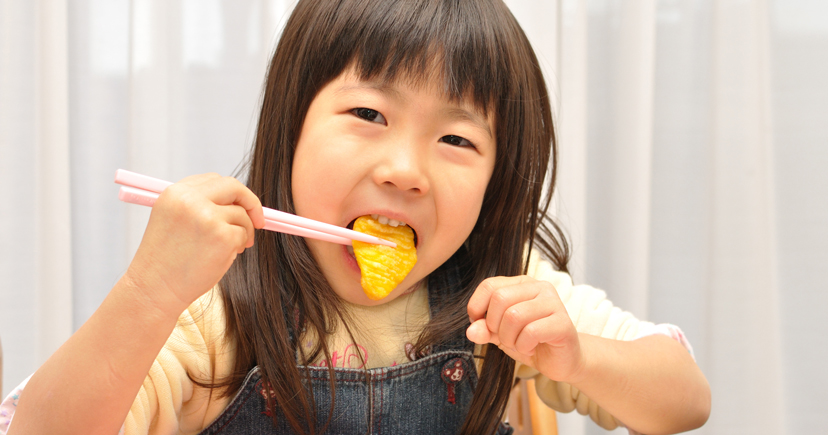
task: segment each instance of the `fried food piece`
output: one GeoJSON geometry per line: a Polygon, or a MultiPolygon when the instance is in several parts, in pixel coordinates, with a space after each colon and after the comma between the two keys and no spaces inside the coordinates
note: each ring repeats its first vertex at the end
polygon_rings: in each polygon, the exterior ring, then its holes
{"type": "Polygon", "coordinates": [[[378,300],[386,297],[409,273],[417,261],[413,230],[406,225],[394,227],[382,223],[370,216],[360,216],[354,224],[354,230],[397,243],[397,248],[392,248],[387,246],[353,241],[354,254],[361,271],[361,285],[366,295],[373,300],[378,300]]]}

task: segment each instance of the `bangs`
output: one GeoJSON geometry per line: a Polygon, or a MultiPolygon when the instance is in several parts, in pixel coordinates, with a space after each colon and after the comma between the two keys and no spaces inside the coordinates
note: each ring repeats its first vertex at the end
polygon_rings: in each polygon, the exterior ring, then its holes
{"type": "Polygon", "coordinates": [[[308,52],[317,54],[314,65],[321,68],[326,81],[333,79],[350,66],[361,79],[388,82],[405,80],[414,85],[423,84],[436,85],[450,101],[466,99],[485,114],[498,101],[509,94],[513,82],[509,65],[514,47],[506,47],[506,41],[514,40],[516,35],[499,35],[504,29],[521,32],[506,6],[475,0],[386,1],[355,0],[351,1],[325,0],[326,5],[321,7],[324,19],[315,21],[320,29],[307,28],[308,52]]]}

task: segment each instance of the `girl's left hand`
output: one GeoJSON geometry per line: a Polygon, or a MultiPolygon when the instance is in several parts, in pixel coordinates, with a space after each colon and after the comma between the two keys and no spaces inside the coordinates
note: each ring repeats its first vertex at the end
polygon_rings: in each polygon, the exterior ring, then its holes
{"type": "Polygon", "coordinates": [[[484,280],[475,291],[467,305],[471,323],[467,331],[468,339],[478,344],[493,343],[518,362],[532,367],[552,380],[570,382],[576,380],[584,365],[584,358],[581,348],[578,333],[553,285],[545,281],[539,281],[527,276],[511,277],[494,277],[484,280]]]}

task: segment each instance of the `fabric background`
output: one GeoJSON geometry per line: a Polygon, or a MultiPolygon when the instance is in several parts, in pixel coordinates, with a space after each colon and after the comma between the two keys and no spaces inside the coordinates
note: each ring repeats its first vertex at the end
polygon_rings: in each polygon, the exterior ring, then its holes
{"type": "MultiPolygon", "coordinates": [[[[821,368],[828,355],[821,312],[828,303],[822,264],[828,262],[828,88],[828,4],[819,0],[512,0],[508,3],[530,37],[543,65],[556,110],[560,148],[560,182],[555,211],[570,233],[574,248],[572,267],[575,281],[606,289],[613,301],[642,319],[679,324],[690,339],[714,392],[711,419],[699,434],[747,434],[820,433],[827,432],[828,373],[821,368]]],[[[139,242],[149,211],[120,203],[112,177],[119,167],[174,181],[199,171],[233,174],[250,146],[265,67],[292,1],[264,0],[0,0],[0,176],[5,198],[0,204],[0,337],[4,351],[3,394],[35,370],[94,310],[125,269],[139,242]]],[[[603,433],[584,417],[560,416],[561,434],[603,433]]]]}

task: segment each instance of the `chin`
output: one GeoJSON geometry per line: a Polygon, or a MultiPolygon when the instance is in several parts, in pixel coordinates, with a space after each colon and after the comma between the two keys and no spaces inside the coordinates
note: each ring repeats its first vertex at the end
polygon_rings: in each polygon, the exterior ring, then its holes
{"type": "Polygon", "coordinates": [[[347,288],[333,289],[341,299],[352,304],[366,306],[375,306],[384,304],[394,300],[398,297],[412,293],[417,290],[425,279],[413,283],[412,285],[404,282],[385,297],[377,300],[370,299],[363,290],[358,282],[355,287],[349,286],[347,288]]]}

